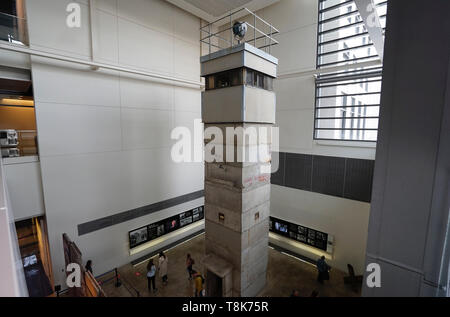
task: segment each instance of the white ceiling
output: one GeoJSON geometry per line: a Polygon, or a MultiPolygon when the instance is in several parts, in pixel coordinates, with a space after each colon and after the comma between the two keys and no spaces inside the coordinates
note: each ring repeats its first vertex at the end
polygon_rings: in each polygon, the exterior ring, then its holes
{"type": "Polygon", "coordinates": [[[256,11],[268,6],[281,0],[165,0],[209,22],[213,22],[222,16],[227,14],[231,11],[235,11],[245,7],[252,11],[256,11]]]}
{"type": "Polygon", "coordinates": [[[245,5],[253,0],[186,0],[184,1],[207,13],[213,16],[218,17],[227,13],[230,11],[245,5]]]}

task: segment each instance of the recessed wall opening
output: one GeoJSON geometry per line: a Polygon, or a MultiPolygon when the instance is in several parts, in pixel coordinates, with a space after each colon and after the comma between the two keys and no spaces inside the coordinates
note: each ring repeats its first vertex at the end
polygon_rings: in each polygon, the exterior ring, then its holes
{"type": "Polygon", "coordinates": [[[27,286],[30,297],[43,297],[53,295],[53,288],[52,267],[49,248],[46,224],[44,217],[37,217],[16,222],[15,224],[21,257],[27,286]]]}
{"type": "Polygon", "coordinates": [[[222,297],[223,295],[223,279],[217,275],[212,272],[208,270],[206,276],[207,292],[207,296],[210,297],[222,297]]]}
{"type": "Polygon", "coordinates": [[[38,155],[36,120],[35,113],[33,92],[30,71],[22,69],[0,66],[0,142],[2,158],[11,158],[25,156],[34,156],[38,155]]]}

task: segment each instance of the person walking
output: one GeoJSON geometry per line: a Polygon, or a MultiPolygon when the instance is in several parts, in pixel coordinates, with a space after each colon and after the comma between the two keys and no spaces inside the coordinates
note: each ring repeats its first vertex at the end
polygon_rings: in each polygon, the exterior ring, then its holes
{"type": "Polygon", "coordinates": [[[195,288],[195,297],[203,297],[203,282],[204,280],[201,274],[197,272],[193,271],[194,284],[195,288]]]}
{"type": "Polygon", "coordinates": [[[192,279],[193,266],[195,262],[194,260],[188,252],[186,260],[186,265],[189,276],[189,280],[193,280],[192,279]]]}
{"type": "Polygon", "coordinates": [[[168,257],[161,251],[159,254],[159,274],[162,279],[163,285],[167,285],[168,281],[168,257]]]}
{"type": "Polygon", "coordinates": [[[91,273],[92,274],[93,274],[92,265],[92,260],[88,260],[86,263],[85,268],[85,270],[91,273]]]}
{"type": "Polygon", "coordinates": [[[157,289],[155,283],[156,267],[153,262],[153,258],[152,260],[151,258],[147,266],[147,270],[148,288],[149,292],[151,292],[151,287],[153,287],[153,292],[156,293],[157,291],[157,289]]]}
{"type": "Polygon", "coordinates": [[[329,280],[329,270],[332,268],[326,263],[325,258],[325,256],[322,256],[317,262],[318,277],[317,279],[319,283],[323,284],[324,279],[325,280],[329,280]]]}

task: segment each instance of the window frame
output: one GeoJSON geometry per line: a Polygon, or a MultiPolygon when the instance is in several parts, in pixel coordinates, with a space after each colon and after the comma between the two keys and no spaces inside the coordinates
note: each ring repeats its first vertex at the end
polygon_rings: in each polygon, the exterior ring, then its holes
{"type": "MultiPolygon", "coordinates": [[[[377,58],[378,54],[368,56],[339,60],[339,56],[343,56],[346,52],[350,55],[354,54],[354,51],[360,49],[374,46],[374,45],[370,38],[369,34],[361,17],[357,9],[349,12],[348,8],[355,6],[354,0],[347,0],[335,5],[324,8],[322,8],[322,4],[328,0],[318,0],[318,14],[317,37],[316,64],[316,69],[321,69],[333,66],[350,65],[356,65],[361,62],[370,61],[377,58]],[[341,42],[345,40],[350,40],[357,37],[361,37],[363,44],[361,45],[351,46],[343,49],[339,48],[339,44],[337,44],[338,49],[328,51],[324,51],[325,46],[341,42]],[[349,28],[357,28],[361,31],[351,35],[327,40],[322,40],[321,37],[326,34],[349,28]],[[330,29],[322,30],[323,25],[330,22],[341,19],[346,17],[352,20],[352,23],[331,28],[330,29]],[[345,12],[335,16],[324,19],[321,19],[322,14],[339,8],[343,8],[345,12]],[[337,54],[336,61],[328,62],[322,62],[321,60],[324,56],[337,54]]],[[[382,1],[374,5],[378,8],[387,5],[387,1],[382,1]]],[[[379,15],[380,19],[386,19],[386,14],[379,15]]],[[[386,30],[383,27],[383,32],[386,30]]]]}
{"type": "Polygon", "coordinates": [[[372,120],[379,120],[379,114],[380,102],[375,104],[363,104],[361,100],[354,97],[363,96],[378,95],[381,93],[382,75],[382,67],[376,67],[371,69],[361,70],[344,71],[339,73],[326,74],[317,76],[315,84],[314,128],[313,135],[313,140],[320,140],[342,142],[366,142],[373,143],[377,140],[366,139],[366,131],[378,131],[378,128],[367,128],[367,119],[372,120]],[[331,95],[324,95],[320,96],[319,91],[324,88],[331,88],[336,87],[337,93],[341,88],[337,88],[342,86],[351,85],[359,86],[362,83],[380,83],[380,91],[370,91],[362,93],[348,93],[344,92],[331,95]],[[320,106],[319,104],[322,99],[330,99],[332,98],[338,100],[342,97],[342,105],[335,104],[328,106],[320,106]],[[340,138],[328,138],[319,136],[319,131],[329,131],[340,132],[340,138]],[[320,127],[318,123],[321,120],[336,120],[335,128],[326,128],[320,127]],[[320,110],[332,110],[343,109],[341,115],[329,116],[320,115],[320,110]],[[377,115],[367,115],[367,108],[378,108],[377,115]],[[348,116],[347,109],[359,109],[352,115],[348,116]],[[361,114],[360,118],[355,116],[356,113],[361,114]],[[362,137],[360,138],[353,138],[354,135],[362,137]],[[350,137],[346,137],[348,130],[350,137]]]}
{"type": "MultiPolygon", "coordinates": [[[[318,15],[316,65],[317,70],[325,70],[329,67],[335,67],[346,68],[335,73],[327,73],[323,71],[319,71],[320,75],[316,76],[315,85],[314,125],[313,136],[313,141],[323,141],[361,143],[376,143],[378,138],[379,116],[381,100],[375,104],[366,103],[355,96],[372,95],[378,95],[381,99],[382,67],[373,66],[362,68],[357,65],[378,57],[378,54],[370,55],[371,49],[374,45],[357,10],[352,10],[355,6],[354,0],[348,0],[326,7],[326,0],[318,0],[318,15]],[[322,98],[327,97],[323,87],[336,87],[336,96],[327,96],[335,99],[336,103],[329,106],[320,106],[322,98]],[[361,87],[362,92],[355,88],[355,94],[350,92],[338,94],[344,83],[361,87]],[[328,22],[346,18],[346,24],[325,28],[328,22]],[[357,27],[359,32],[341,35],[339,31],[357,27]],[[329,136],[319,136],[322,130],[341,131],[329,136]],[[361,43],[351,43],[347,41],[361,37],[361,43]],[[334,116],[324,114],[320,112],[331,112],[336,109],[334,116]],[[329,12],[334,13],[333,10],[337,10],[336,15],[329,14],[326,18],[324,13],[329,12]],[[325,127],[320,127],[320,120],[325,120],[325,127]],[[331,55],[328,61],[324,61],[323,56],[331,55]],[[368,131],[376,131],[375,139],[372,133],[367,134],[368,131]],[[326,127],[327,118],[330,122],[330,128],[326,127]],[[375,82],[380,82],[379,90],[376,84],[370,85],[375,82]],[[338,32],[337,37],[333,38],[333,32],[338,32]],[[376,123],[371,120],[377,120],[376,129],[372,128],[376,123]],[[350,105],[353,97],[355,105],[350,105]],[[328,39],[323,36],[331,33],[328,39]],[[364,49],[366,54],[360,56],[364,49]],[[337,47],[326,47],[330,44],[337,47]],[[351,115],[348,109],[353,109],[351,115]],[[337,112],[341,107],[342,113],[337,112]],[[376,106],[378,110],[371,110],[376,106]],[[329,108],[331,111],[322,111],[329,108]],[[335,62],[333,56],[334,53],[336,57],[335,62]],[[340,57],[345,57],[341,62],[340,57]],[[348,82],[342,79],[347,78],[348,82]]],[[[387,5],[387,1],[375,3],[376,7],[387,5]]],[[[381,12],[380,18],[385,19],[387,15],[381,12]]]]}

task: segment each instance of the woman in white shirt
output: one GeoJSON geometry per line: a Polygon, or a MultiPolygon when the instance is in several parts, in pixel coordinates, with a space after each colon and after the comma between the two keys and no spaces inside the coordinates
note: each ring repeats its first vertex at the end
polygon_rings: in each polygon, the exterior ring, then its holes
{"type": "Polygon", "coordinates": [[[168,275],[167,277],[168,271],[168,257],[162,252],[160,252],[159,257],[159,274],[162,279],[163,284],[166,285],[167,285],[168,281],[168,275]]]}

